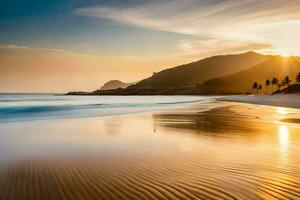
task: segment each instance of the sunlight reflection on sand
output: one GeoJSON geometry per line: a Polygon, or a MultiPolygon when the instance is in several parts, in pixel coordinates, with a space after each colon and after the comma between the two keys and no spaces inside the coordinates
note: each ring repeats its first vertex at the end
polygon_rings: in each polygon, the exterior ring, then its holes
{"type": "Polygon", "coordinates": [[[300,116],[300,110],[244,104],[216,102],[202,104],[180,109],[175,109],[152,113],[135,114],[112,117],[57,120],[1,124],[0,131],[0,193],[4,199],[70,199],[193,199],[255,199],[264,198],[295,199],[300,197],[300,133],[300,125],[296,123],[288,123],[282,121],[292,118],[297,120],[300,116]],[[46,198],[41,198],[41,194],[46,195],[46,198]]]}
{"type": "Polygon", "coordinates": [[[289,147],[289,131],[287,126],[285,125],[280,125],[279,127],[278,134],[279,144],[280,152],[280,156],[282,159],[283,160],[287,160],[289,147]]]}

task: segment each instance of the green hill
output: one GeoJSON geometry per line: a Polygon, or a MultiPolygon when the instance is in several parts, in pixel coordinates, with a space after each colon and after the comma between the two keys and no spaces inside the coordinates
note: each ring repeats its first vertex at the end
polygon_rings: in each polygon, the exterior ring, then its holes
{"type": "Polygon", "coordinates": [[[162,88],[185,87],[194,86],[200,84],[209,79],[236,72],[247,69],[258,64],[264,62],[272,57],[263,55],[253,52],[248,52],[243,54],[214,56],[209,58],[206,58],[195,62],[179,66],[161,71],[148,78],[141,81],[136,84],[129,87],[129,88],[142,89],[158,89],[162,88]]]}
{"type": "MultiPolygon", "coordinates": [[[[241,93],[252,92],[251,87],[252,83],[256,81],[263,85],[264,91],[266,91],[264,84],[267,79],[271,80],[274,77],[278,78],[280,82],[285,76],[289,76],[292,81],[295,82],[295,77],[300,71],[300,57],[294,57],[286,58],[279,56],[274,56],[273,58],[266,61],[250,68],[239,72],[211,79],[206,81],[201,85],[199,89],[204,93],[241,93]]],[[[271,91],[271,85],[268,90],[271,91]]]]}
{"type": "Polygon", "coordinates": [[[99,89],[102,90],[110,90],[120,88],[126,88],[131,85],[136,83],[125,83],[121,81],[117,80],[112,80],[107,82],[99,89]]]}
{"type": "MultiPolygon", "coordinates": [[[[300,57],[291,57],[287,58],[280,56],[263,55],[253,52],[248,52],[243,54],[215,56],[195,62],[161,71],[148,78],[126,88],[122,88],[105,90],[97,90],[87,94],[92,95],[196,95],[239,94],[250,93],[254,91],[251,88],[253,82],[258,82],[263,85],[263,92],[267,91],[264,85],[266,78],[270,80],[274,77],[278,78],[280,82],[285,76],[289,76],[292,81],[295,82],[295,77],[300,71],[300,57]]],[[[271,85],[267,90],[271,91],[271,85]]]]}

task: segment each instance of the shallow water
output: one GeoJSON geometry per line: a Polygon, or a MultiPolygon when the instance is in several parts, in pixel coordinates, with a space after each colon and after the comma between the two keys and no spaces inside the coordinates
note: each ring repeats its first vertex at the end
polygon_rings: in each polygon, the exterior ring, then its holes
{"type": "Polygon", "coordinates": [[[211,102],[203,104],[195,104],[185,108],[171,109],[164,111],[95,118],[56,119],[36,121],[21,121],[17,123],[2,123],[0,127],[0,149],[1,155],[0,192],[2,199],[295,199],[300,198],[300,126],[296,123],[287,123],[288,119],[300,119],[300,113],[299,109],[292,109],[244,104],[216,102],[211,102]]]}
{"type": "Polygon", "coordinates": [[[198,96],[73,96],[50,94],[0,94],[0,122],[5,121],[3,122],[11,121],[13,122],[22,120],[25,121],[46,119],[68,118],[115,115],[139,112],[143,111],[156,110],[181,104],[200,102],[204,102],[214,98],[209,96],[204,97],[198,96]]]}

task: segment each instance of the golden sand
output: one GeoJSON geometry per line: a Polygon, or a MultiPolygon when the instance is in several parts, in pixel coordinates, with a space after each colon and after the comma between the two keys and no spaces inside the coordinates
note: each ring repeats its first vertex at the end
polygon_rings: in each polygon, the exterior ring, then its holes
{"type": "Polygon", "coordinates": [[[48,121],[24,122],[5,124],[0,127],[1,136],[0,149],[0,199],[10,200],[37,199],[47,200],[74,199],[230,199],[296,199],[300,197],[300,126],[297,122],[300,117],[300,110],[257,105],[217,102],[158,112],[135,114],[111,117],[56,120],[48,121]]]}

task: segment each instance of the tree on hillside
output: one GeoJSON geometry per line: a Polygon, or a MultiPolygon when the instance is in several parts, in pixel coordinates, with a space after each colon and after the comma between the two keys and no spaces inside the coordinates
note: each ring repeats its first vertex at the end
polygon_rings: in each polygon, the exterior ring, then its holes
{"type": "Polygon", "coordinates": [[[278,79],[274,77],[271,82],[272,82],[272,92],[273,94],[273,89],[274,85],[277,85],[277,87],[279,82],[278,79]]]}
{"type": "Polygon", "coordinates": [[[282,84],[280,82],[278,85],[278,90],[280,90],[282,86],[282,84]]]}
{"type": "Polygon", "coordinates": [[[286,76],[283,81],[284,86],[290,87],[289,86],[291,82],[291,81],[289,77],[290,76],[286,76]]]}
{"type": "Polygon", "coordinates": [[[260,84],[259,83],[258,90],[261,90],[262,89],[262,85],[260,84]]]}
{"type": "MultiPolygon", "coordinates": [[[[267,91],[270,84],[271,83],[270,80],[268,79],[265,81],[265,86],[266,86],[267,90],[267,91]]],[[[267,92],[268,92],[268,91],[267,92]]]]}
{"type": "Polygon", "coordinates": [[[296,83],[299,84],[300,84],[300,71],[296,76],[296,83]]]}
{"type": "Polygon", "coordinates": [[[252,89],[256,90],[256,91],[258,95],[258,88],[259,84],[256,82],[255,81],[252,85],[252,89]]]}
{"type": "Polygon", "coordinates": [[[284,88],[285,88],[286,85],[284,79],[281,81],[281,87],[284,88]]]}

